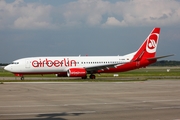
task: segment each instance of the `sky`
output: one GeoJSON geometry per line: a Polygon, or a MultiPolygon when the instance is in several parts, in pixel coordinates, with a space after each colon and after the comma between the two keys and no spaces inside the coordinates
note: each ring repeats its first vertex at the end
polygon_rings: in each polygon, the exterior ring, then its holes
{"type": "Polygon", "coordinates": [[[41,56],[82,56],[86,55],[93,56],[103,56],[124,55],[136,51],[147,37],[154,27],[160,27],[161,31],[160,38],[157,50],[157,56],[172,54],[176,55],[169,58],[164,58],[167,60],[180,60],[180,0],[0,0],[0,63],[9,63],[19,58],[41,56]]]}

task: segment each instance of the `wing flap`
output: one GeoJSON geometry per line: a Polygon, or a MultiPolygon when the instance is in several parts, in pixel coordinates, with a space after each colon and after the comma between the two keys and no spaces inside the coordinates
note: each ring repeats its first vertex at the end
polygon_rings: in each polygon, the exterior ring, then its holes
{"type": "Polygon", "coordinates": [[[116,66],[118,66],[123,64],[125,63],[113,63],[115,64],[111,64],[101,65],[97,66],[85,67],[86,70],[91,72],[94,71],[105,69],[116,68],[116,66]]]}

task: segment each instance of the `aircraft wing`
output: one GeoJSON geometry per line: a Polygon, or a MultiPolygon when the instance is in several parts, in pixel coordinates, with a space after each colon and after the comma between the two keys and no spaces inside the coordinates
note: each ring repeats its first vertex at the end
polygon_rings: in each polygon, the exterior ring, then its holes
{"type": "Polygon", "coordinates": [[[123,64],[125,63],[114,63],[112,64],[103,65],[95,66],[85,67],[85,69],[89,72],[91,72],[99,70],[107,69],[112,68],[117,68],[115,67],[123,64]]]}
{"type": "MultiPolygon", "coordinates": [[[[116,67],[126,63],[127,63],[129,62],[126,62],[122,63],[116,63],[104,65],[100,65],[96,66],[85,67],[85,68],[87,71],[87,72],[91,73],[92,72],[96,72],[98,70],[103,70],[112,68],[116,68],[116,67]]],[[[170,54],[172,55],[158,56],[160,57],[147,58],[149,60],[155,60],[167,57],[174,56],[174,54],[170,54]]]]}

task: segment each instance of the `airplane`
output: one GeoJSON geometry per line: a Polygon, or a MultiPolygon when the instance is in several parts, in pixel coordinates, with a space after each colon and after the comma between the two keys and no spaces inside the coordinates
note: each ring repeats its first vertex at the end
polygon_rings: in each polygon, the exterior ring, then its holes
{"type": "Polygon", "coordinates": [[[24,75],[39,74],[56,74],[57,77],[80,77],[83,79],[87,79],[87,74],[91,74],[89,76],[90,79],[94,79],[96,78],[95,74],[106,73],[112,73],[123,72],[136,69],[143,68],[151,64],[156,62],[157,60],[158,59],[166,57],[173,56],[174,55],[168,55],[164,56],[156,57],[156,51],[158,43],[160,32],[160,28],[154,28],[142,44],[137,51],[131,53],[123,56],[73,56],[51,57],[46,56],[44,57],[30,57],[19,59],[14,61],[10,64],[5,67],[4,69],[12,73],[16,76],[22,77],[21,78],[21,80],[24,80],[24,75]]]}

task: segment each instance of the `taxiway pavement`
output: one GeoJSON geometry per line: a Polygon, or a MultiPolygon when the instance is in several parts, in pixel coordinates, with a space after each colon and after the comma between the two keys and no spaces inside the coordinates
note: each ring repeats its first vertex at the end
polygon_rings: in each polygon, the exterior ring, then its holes
{"type": "Polygon", "coordinates": [[[18,119],[27,120],[40,119],[44,120],[49,119],[56,120],[102,120],[167,120],[180,120],[180,80],[148,80],[150,81],[136,82],[5,82],[4,84],[0,84],[0,119],[11,119],[15,120],[18,119]]]}

